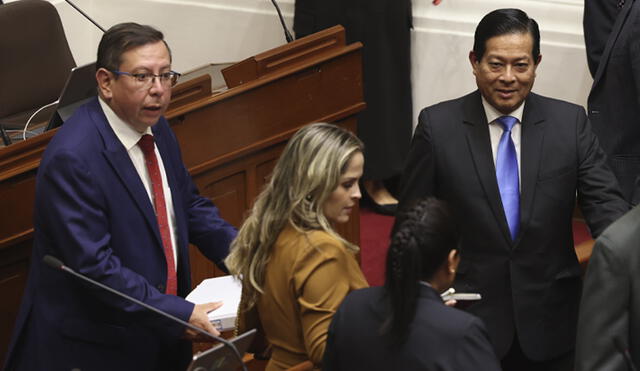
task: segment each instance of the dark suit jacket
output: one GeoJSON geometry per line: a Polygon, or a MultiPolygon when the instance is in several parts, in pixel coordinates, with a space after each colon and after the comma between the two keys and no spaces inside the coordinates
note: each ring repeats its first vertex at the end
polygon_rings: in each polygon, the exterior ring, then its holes
{"type": "MultiPolygon", "coordinates": [[[[49,254],[59,258],[73,269],[113,288],[186,321],[191,315],[194,305],[177,296],[163,294],[166,281],[166,264],[157,221],[147,193],[125,149],[109,125],[96,99],[79,108],[54,137],[46,149],[37,175],[35,210],[35,240],[28,282],[7,359],[18,369],[33,370],[68,370],[75,368],[86,370],[176,370],[185,368],[190,356],[190,342],[178,341],[185,329],[162,319],[157,315],[108,293],[81,283],[76,279],[42,264],[43,255],[49,254]]],[[[236,233],[234,228],[219,217],[214,204],[199,195],[182,161],[178,144],[165,119],[161,119],[152,129],[163,161],[172,195],[177,229],[178,291],[182,297],[191,289],[188,244],[193,242],[208,257],[220,266],[236,233]]]]}
{"type": "Polygon", "coordinates": [[[596,74],[597,68],[608,38],[619,10],[618,5],[622,0],[584,0],[583,27],[588,66],[592,77],[596,74]]]}
{"type": "Polygon", "coordinates": [[[504,356],[511,344],[516,328],[523,351],[532,360],[548,360],[573,348],[581,285],[581,271],[574,249],[572,234],[572,217],[577,191],[579,204],[593,234],[597,235],[628,208],[606,163],[606,158],[590,128],[584,110],[576,105],[544,97],[531,93],[526,100],[522,121],[521,152],[521,168],[520,229],[515,241],[511,240],[498,189],[487,121],[480,93],[476,91],[464,97],[425,108],[420,115],[401,187],[401,210],[418,199],[430,195],[446,200],[459,220],[462,235],[460,264],[455,284],[457,292],[479,292],[483,298],[468,309],[484,320],[499,357],[504,356]]]}
{"type": "Polygon", "coordinates": [[[611,166],[619,182],[624,195],[629,202],[636,204],[640,202],[640,1],[627,0],[614,25],[601,59],[588,100],[589,118],[604,150],[607,154],[611,166]]]}
{"type": "Polygon", "coordinates": [[[408,341],[400,349],[391,349],[387,346],[385,337],[380,335],[380,326],[388,317],[389,313],[382,286],[354,291],[348,295],[336,313],[330,325],[322,371],[355,370],[440,370],[463,371],[500,370],[500,366],[490,343],[484,326],[478,318],[462,311],[444,305],[438,293],[430,287],[421,286],[417,302],[416,315],[410,326],[408,341]]]}
{"type": "Polygon", "coordinates": [[[628,348],[636,369],[640,366],[640,251],[639,247],[640,235],[640,206],[637,207],[606,229],[596,242],[586,275],[578,325],[578,332],[576,350],[576,371],[623,371],[630,370],[621,350],[615,346],[614,339],[618,339],[624,348],[628,348]]]}

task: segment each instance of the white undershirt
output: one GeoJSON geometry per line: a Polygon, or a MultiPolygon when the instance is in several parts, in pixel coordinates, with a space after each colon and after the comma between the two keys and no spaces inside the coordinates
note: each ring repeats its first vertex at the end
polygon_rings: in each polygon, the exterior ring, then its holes
{"type": "MultiPolygon", "coordinates": [[[[499,117],[506,115],[501,113],[492,106],[482,96],[482,102],[489,126],[489,128],[494,165],[495,167],[499,142],[504,130],[500,124],[496,122],[499,117]]],[[[518,120],[511,130],[511,136],[514,143],[517,156],[519,183],[521,188],[521,125],[525,102],[524,102],[515,110],[507,115],[512,116],[518,120]]]]}
{"type": "MultiPolygon", "coordinates": [[[[150,127],[143,133],[139,133],[131,126],[126,123],[100,98],[99,102],[109,124],[119,140],[125,148],[146,190],[149,197],[149,201],[154,204],[153,192],[151,182],[145,162],[144,155],[141,148],[137,144],[144,133],[153,135],[150,127]]],[[[174,262],[177,270],[177,250],[176,227],[175,216],[172,199],[172,194],[168,184],[165,168],[157,146],[154,146],[154,148],[160,170],[164,195],[173,250],[174,262]]]]}

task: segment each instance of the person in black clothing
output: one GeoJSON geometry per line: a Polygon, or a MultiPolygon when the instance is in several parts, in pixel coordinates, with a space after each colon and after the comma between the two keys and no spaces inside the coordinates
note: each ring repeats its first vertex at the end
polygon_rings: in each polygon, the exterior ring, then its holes
{"type": "MultiPolygon", "coordinates": [[[[412,133],[412,101],[410,71],[410,32],[412,25],[411,0],[295,0],[294,31],[297,39],[338,24],[344,25],[348,43],[359,41],[363,43],[363,79],[364,97],[367,107],[358,117],[358,135],[365,145],[365,166],[363,178],[363,185],[366,192],[362,199],[370,199],[374,210],[386,214],[394,214],[397,200],[387,189],[383,181],[397,179],[402,172],[404,161],[407,155],[412,133]]],[[[432,3],[437,6],[441,0],[437,0],[432,3]]]]}
{"type": "MultiPolygon", "coordinates": [[[[606,155],[608,163],[614,173],[626,200],[633,205],[640,204],[640,127],[639,123],[640,105],[640,2],[631,0],[626,0],[618,12],[603,49],[588,100],[588,115],[594,132],[597,136],[606,155]]],[[[585,13],[588,9],[588,1],[585,5],[585,13]]],[[[602,1],[606,4],[612,0],[602,1]]]]}
{"type": "Polygon", "coordinates": [[[605,45],[610,34],[617,16],[620,10],[625,4],[625,0],[585,0],[584,4],[583,27],[588,65],[592,77],[595,77],[601,57],[605,48],[605,45]]]}
{"type": "Polygon", "coordinates": [[[445,204],[433,198],[429,198],[418,203],[404,214],[398,216],[386,261],[386,278],[384,287],[375,287],[355,291],[348,295],[336,313],[330,326],[323,362],[323,371],[350,370],[501,370],[482,321],[473,315],[445,305],[440,295],[453,281],[459,260],[457,248],[459,237],[453,218],[445,204]]]}

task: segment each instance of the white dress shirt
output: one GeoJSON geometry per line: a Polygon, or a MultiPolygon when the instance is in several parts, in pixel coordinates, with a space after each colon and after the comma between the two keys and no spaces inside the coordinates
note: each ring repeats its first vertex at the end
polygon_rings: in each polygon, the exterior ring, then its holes
{"type": "MultiPolygon", "coordinates": [[[[154,205],[154,200],[152,186],[142,150],[137,144],[143,135],[148,134],[153,135],[150,126],[145,133],[140,133],[117,116],[113,110],[99,97],[99,102],[109,124],[119,140],[125,148],[146,190],[152,205],[154,205]]],[[[161,175],[170,232],[172,243],[175,266],[177,270],[177,247],[175,214],[172,199],[172,194],[168,184],[165,168],[157,146],[154,146],[157,159],[161,175]]]]}
{"type": "Polygon", "coordinates": [[[492,106],[482,96],[482,102],[489,126],[489,128],[494,165],[494,167],[496,163],[499,141],[504,131],[502,125],[495,121],[502,116],[513,116],[518,120],[511,130],[511,136],[514,143],[517,156],[519,183],[521,189],[521,136],[522,118],[525,104],[524,102],[514,111],[506,115],[501,113],[492,106]]]}

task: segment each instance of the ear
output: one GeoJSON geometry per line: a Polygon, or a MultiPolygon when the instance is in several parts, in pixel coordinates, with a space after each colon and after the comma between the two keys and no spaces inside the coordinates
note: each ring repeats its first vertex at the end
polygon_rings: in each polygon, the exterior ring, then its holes
{"type": "Polygon", "coordinates": [[[113,95],[112,89],[115,81],[113,73],[112,73],[104,68],[99,68],[96,72],[96,77],[98,88],[101,97],[102,97],[106,100],[110,100],[113,95]]]}
{"type": "Polygon", "coordinates": [[[460,257],[457,249],[452,249],[449,253],[447,258],[447,262],[448,270],[451,273],[455,273],[458,267],[460,261],[460,257]]]}
{"type": "Polygon", "coordinates": [[[469,52],[469,60],[472,67],[473,74],[477,76],[477,72],[479,61],[478,61],[474,51],[473,50],[469,52]]]}
{"type": "Polygon", "coordinates": [[[535,73],[542,59],[542,55],[540,54],[539,54],[534,65],[534,75],[535,77],[535,73]]]}
{"type": "Polygon", "coordinates": [[[535,78],[537,75],[537,68],[539,65],[542,59],[542,55],[540,53],[535,61],[533,68],[533,77],[535,78]]]}

